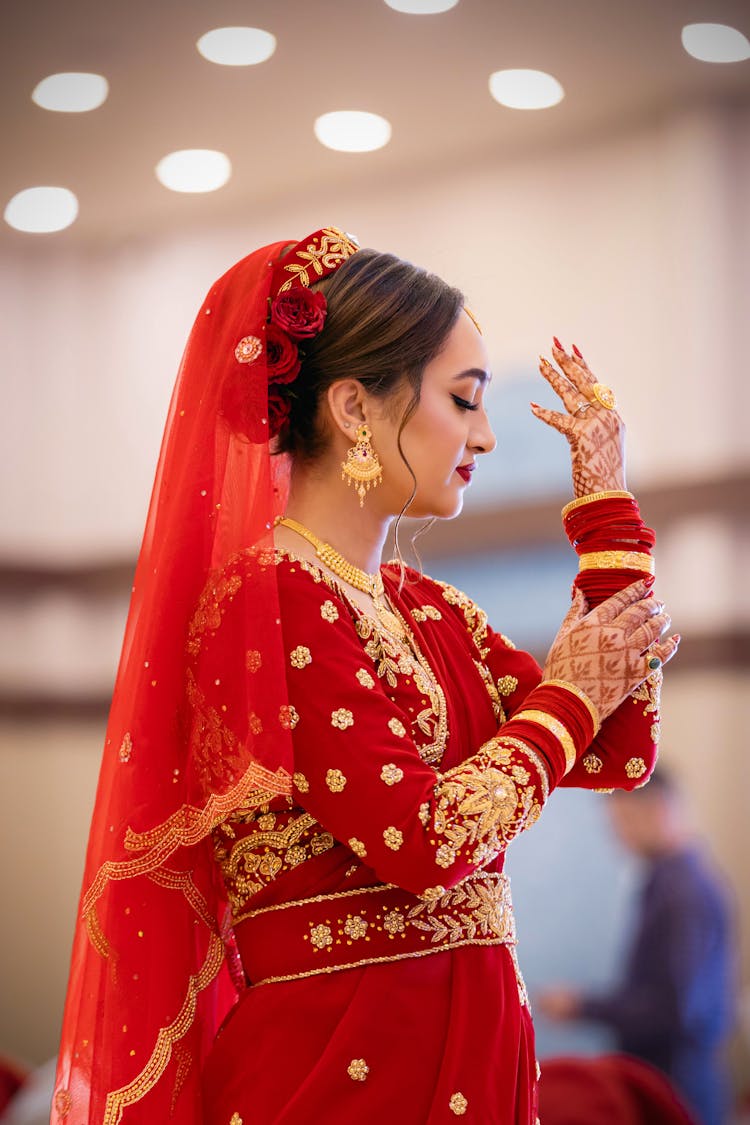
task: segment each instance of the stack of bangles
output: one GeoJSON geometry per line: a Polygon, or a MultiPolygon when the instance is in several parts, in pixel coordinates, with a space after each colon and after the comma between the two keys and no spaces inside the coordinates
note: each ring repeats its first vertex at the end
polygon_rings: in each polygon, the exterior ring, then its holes
{"type": "Polygon", "coordinates": [[[654,561],[650,553],[655,541],[654,532],[643,523],[636,500],[630,492],[623,490],[614,490],[585,495],[570,502],[562,510],[563,524],[567,535],[579,558],[579,573],[574,583],[585,595],[591,608],[627,585],[654,574],[654,561]]]}
{"type": "Polygon", "coordinates": [[[551,784],[555,784],[572,769],[578,758],[596,737],[601,725],[597,709],[586,693],[574,684],[560,680],[547,680],[540,683],[527,697],[522,710],[514,714],[512,720],[514,733],[524,739],[522,724],[528,723],[532,727],[525,735],[543,754],[548,764],[551,784]],[[543,736],[539,728],[545,730],[543,736]]]}

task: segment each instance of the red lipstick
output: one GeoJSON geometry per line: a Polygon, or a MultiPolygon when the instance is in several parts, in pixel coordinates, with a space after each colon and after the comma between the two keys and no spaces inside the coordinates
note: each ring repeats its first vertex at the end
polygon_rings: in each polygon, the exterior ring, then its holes
{"type": "Polygon", "coordinates": [[[474,463],[457,467],[456,471],[466,483],[470,483],[472,471],[473,473],[475,466],[474,463]]]}

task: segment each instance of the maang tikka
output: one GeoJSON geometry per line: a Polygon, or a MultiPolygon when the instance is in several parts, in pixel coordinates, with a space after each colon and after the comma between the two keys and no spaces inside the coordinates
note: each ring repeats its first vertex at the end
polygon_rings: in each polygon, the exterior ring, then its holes
{"type": "Polygon", "coordinates": [[[346,460],[342,464],[342,478],[347,484],[356,488],[360,503],[360,508],[364,506],[365,494],[372,487],[377,487],[382,478],[382,466],[370,442],[371,432],[366,423],[361,423],[356,430],[356,444],[348,451],[346,460]]]}

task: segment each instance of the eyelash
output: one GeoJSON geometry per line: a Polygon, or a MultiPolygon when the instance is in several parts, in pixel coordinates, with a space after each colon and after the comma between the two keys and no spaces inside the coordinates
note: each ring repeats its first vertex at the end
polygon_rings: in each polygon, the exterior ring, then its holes
{"type": "Polygon", "coordinates": [[[464,410],[475,411],[479,409],[479,404],[471,403],[464,399],[453,394],[452,397],[459,409],[464,410]]]}

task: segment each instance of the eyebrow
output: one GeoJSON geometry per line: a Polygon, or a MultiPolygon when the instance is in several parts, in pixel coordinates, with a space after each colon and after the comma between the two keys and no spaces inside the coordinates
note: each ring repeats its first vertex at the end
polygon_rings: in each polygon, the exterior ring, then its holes
{"type": "Polygon", "coordinates": [[[468,378],[473,378],[478,380],[483,385],[487,384],[492,378],[491,373],[481,368],[470,368],[456,374],[453,379],[454,382],[460,380],[468,378]]]}

